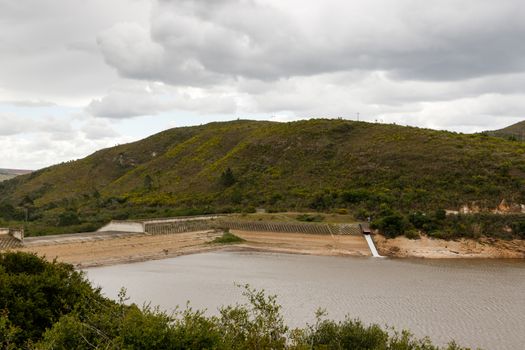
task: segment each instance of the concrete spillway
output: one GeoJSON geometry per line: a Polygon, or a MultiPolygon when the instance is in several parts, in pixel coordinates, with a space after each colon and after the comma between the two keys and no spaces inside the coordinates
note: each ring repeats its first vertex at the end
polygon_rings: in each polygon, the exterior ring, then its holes
{"type": "Polygon", "coordinates": [[[364,236],[366,240],[371,252],[373,257],[381,257],[378,252],[372,239],[370,234],[364,234],[364,236]]]}

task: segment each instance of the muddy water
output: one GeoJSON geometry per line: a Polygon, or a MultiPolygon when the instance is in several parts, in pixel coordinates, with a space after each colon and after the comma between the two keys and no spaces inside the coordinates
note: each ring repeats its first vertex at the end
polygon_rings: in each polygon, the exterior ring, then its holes
{"type": "Polygon", "coordinates": [[[241,293],[234,283],[247,283],[277,295],[284,308],[284,314],[290,326],[302,326],[307,322],[312,322],[315,310],[319,307],[326,308],[330,318],[343,319],[345,315],[380,324],[409,329],[418,336],[428,335],[435,343],[444,344],[454,338],[461,345],[489,349],[523,349],[525,342],[525,261],[479,260],[406,260],[326,257],[264,253],[230,252],[226,251],[185,256],[163,260],[87,269],[89,279],[102,287],[107,296],[115,298],[121,286],[125,286],[132,301],[140,304],[149,301],[169,310],[190,300],[193,307],[208,309],[209,314],[216,313],[219,306],[241,301],[241,293]]]}

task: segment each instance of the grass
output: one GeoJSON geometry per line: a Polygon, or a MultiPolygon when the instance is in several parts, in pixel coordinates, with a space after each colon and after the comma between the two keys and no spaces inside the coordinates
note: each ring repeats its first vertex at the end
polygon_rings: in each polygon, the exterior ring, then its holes
{"type": "Polygon", "coordinates": [[[221,237],[219,237],[215,238],[211,243],[220,244],[233,244],[245,242],[245,240],[227,231],[226,232],[225,231],[221,237]]]}

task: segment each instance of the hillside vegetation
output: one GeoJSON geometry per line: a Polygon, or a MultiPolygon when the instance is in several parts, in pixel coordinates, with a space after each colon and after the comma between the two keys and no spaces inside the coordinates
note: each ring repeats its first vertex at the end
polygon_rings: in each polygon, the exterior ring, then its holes
{"type": "MultiPolygon", "coordinates": [[[[493,209],[504,199],[509,203],[525,203],[525,144],[481,134],[470,135],[400,126],[340,120],[314,120],[285,123],[246,121],[242,120],[167,130],[140,141],[99,151],[83,159],[57,165],[0,183],[0,216],[11,223],[23,220],[27,208],[30,235],[64,231],[90,230],[111,218],[132,218],[220,212],[249,212],[260,206],[271,211],[298,211],[349,212],[359,219],[391,217],[385,222],[377,222],[378,227],[388,227],[394,221],[395,232],[416,227],[445,227],[440,209],[458,209],[461,205],[474,203],[481,208],[493,209]]],[[[450,223],[452,233],[456,226],[466,223],[450,223]]],[[[519,229],[514,229],[514,235],[520,235],[519,229]]],[[[515,221],[503,225],[515,225],[515,221]]]]}
{"type": "Polygon", "coordinates": [[[489,135],[493,136],[506,138],[512,141],[525,141],[525,121],[522,121],[502,129],[488,132],[489,135]]]}

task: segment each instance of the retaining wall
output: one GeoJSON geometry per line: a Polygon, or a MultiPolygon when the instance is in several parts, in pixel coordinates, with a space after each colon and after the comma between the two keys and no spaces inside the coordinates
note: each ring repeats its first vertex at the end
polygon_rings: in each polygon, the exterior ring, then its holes
{"type": "Polygon", "coordinates": [[[276,222],[258,221],[252,222],[236,221],[224,219],[205,220],[201,220],[162,222],[145,222],[145,232],[152,234],[163,234],[189,232],[207,230],[221,228],[225,228],[234,230],[249,231],[314,234],[327,235],[331,234],[338,235],[360,235],[361,231],[358,224],[325,224],[276,222]]]}
{"type": "Polygon", "coordinates": [[[295,233],[314,234],[327,235],[331,234],[338,235],[360,235],[361,231],[358,224],[325,224],[303,223],[271,222],[258,221],[256,222],[230,221],[223,220],[221,223],[224,227],[235,230],[248,231],[274,232],[289,233],[295,233]]]}
{"type": "Polygon", "coordinates": [[[359,224],[337,224],[315,223],[269,222],[271,221],[239,221],[217,216],[198,216],[200,217],[164,219],[157,219],[145,221],[112,221],[98,231],[106,231],[132,232],[154,234],[167,234],[210,230],[220,228],[245,231],[276,232],[287,233],[298,233],[328,235],[360,235],[362,232],[359,224]]]}
{"type": "Polygon", "coordinates": [[[24,230],[20,229],[0,228],[0,250],[15,248],[22,246],[24,237],[24,230]]]}
{"type": "Polygon", "coordinates": [[[211,220],[189,220],[187,221],[182,221],[160,222],[149,222],[145,223],[145,232],[151,234],[159,235],[160,234],[167,234],[189,232],[203,231],[213,229],[215,226],[211,220]]]}

